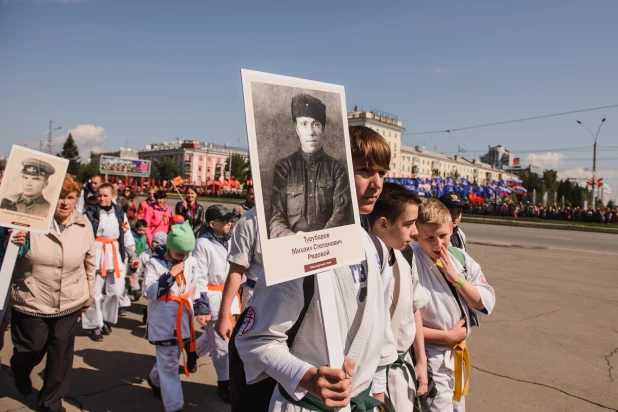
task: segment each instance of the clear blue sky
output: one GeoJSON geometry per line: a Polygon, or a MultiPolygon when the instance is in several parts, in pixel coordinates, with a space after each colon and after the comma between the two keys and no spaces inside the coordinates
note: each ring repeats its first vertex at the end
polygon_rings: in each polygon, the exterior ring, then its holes
{"type": "MultiPolygon", "coordinates": [[[[613,104],[618,104],[617,2],[613,0],[421,2],[257,1],[0,0],[0,138],[3,143],[30,143],[38,148],[38,140],[51,120],[64,129],[53,134],[61,141],[74,128],[82,149],[97,147],[110,150],[126,146],[137,149],[151,142],[172,141],[177,137],[247,146],[239,70],[246,68],[345,85],[349,110],[355,105],[383,110],[398,115],[408,132],[446,129],[613,104]]],[[[597,170],[614,185],[614,199],[618,191],[618,108],[454,133],[453,138],[472,155],[479,155],[488,145],[502,144],[523,159],[535,149],[538,163],[579,176],[592,164],[592,139],[576,120],[584,121],[594,132],[602,116],[608,119],[600,134],[597,170]],[[562,148],[590,146],[578,151],[556,151],[562,148]]],[[[428,149],[453,153],[458,144],[446,134],[404,137],[404,144],[425,143],[428,149]]],[[[0,155],[8,155],[9,145],[2,144],[0,155]]]]}

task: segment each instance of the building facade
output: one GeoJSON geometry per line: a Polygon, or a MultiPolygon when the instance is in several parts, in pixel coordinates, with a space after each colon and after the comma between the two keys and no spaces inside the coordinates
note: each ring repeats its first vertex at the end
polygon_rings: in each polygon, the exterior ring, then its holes
{"type": "Polygon", "coordinates": [[[512,167],[514,159],[513,155],[501,145],[495,146],[488,146],[488,153],[480,157],[481,162],[488,164],[496,168],[503,169],[512,167]]]}
{"type": "Polygon", "coordinates": [[[474,159],[470,160],[456,155],[451,156],[426,150],[418,146],[413,146],[402,145],[401,155],[403,160],[402,167],[403,171],[400,176],[394,177],[418,177],[425,178],[440,177],[442,178],[451,177],[455,179],[464,178],[471,182],[480,185],[486,185],[491,184],[492,180],[505,180],[515,178],[516,176],[503,170],[491,166],[474,159]]]}
{"type": "MultiPolygon", "coordinates": [[[[186,140],[182,142],[155,144],[147,145],[145,149],[139,151],[139,159],[151,160],[153,164],[165,157],[167,157],[179,166],[185,180],[193,184],[200,185],[211,180],[218,180],[229,179],[229,171],[225,167],[228,157],[235,153],[242,156],[244,162],[248,157],[248,150],[243,148],[229,146],[191,140],[186,140]]],[[[235,176],[235,178],[243,178],[240,176],[235,176]]]]}
{"type": "Polygon", "coordinates": [[[374,130],[385,138],[391,150],[391,158],[390,171],[387,177],[400,177],[402,163],[401,150],[402,149],[401,140],[402,134],[405,130],[402,125],[402,122],[398,120],[397,116],[392,115],[387,113],[374,110],[368,112],[359,110],[355,107],[354,111],[348,113],[348,126],[365,126],[374,130]]]}
{"type": "MultiPolygon", "coordinates": [[[[430,178],[435,177],[442,177],[465,178],[471,182],[475,182],[480,185],[490,184],[494,180],[516,178],[513,174],[486,163],[457,156],[448,156],[440,153],[432,152],[418,146],[410,146],[402,144],[402,133],[406,130],[396,116],[374,110],[368,112],[359,110],[355,107],[354,111],[348,113],[348,125],[353,126],[365,126],[374,130],[384,137],[391,149],[391,165],[387,177],[401,178],[412,177],[430,178]]],[[[512,157],[509,151],[503,151],[500,158],[512,164],[512,157]],[[504,153],[508,153],[507,157],[503,157],[504,153]]]]}

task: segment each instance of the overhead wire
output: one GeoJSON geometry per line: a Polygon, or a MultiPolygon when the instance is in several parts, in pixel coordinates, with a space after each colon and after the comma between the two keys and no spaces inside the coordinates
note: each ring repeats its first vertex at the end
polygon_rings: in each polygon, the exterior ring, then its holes
{"type": "Polygon", "coordinates": [[[576,110],[565,112],[536,116],[503,121],[496,122],[464,127],[441,130],[405,133],[403,135],[411,136],[412,135],[423,135],[428,134],[449,133],[458,131],[474,129],[487,127],[505,124],[521,122],[540,119],[572,114],[618,107],[617,103],[612,105],[602,106],[598,107],[576,110]]]}

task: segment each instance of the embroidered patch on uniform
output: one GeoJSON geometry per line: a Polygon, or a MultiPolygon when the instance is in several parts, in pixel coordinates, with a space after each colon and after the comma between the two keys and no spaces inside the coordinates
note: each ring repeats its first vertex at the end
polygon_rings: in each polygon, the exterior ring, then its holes
{"type": "Polygon", "coordinates": [[[129,230],[129,226],[127,222],[123,222],[121,226],[122,229],[126,231],[129,230]]]}
{"type": "Polygon", "coordinates": [[[479,280],[481,283],[486,285],[487,283],[486,279],[485,279],[484,275],[481,275],[479,279],[479,280]]]}
{"type": "Polygon", "coordinates": [[[250,306],[248,309],[242,324],[238,332],[238,336],[242,336],[251,331],[255,327],[256,321],[256,311],[254,307],[250,306]]]}

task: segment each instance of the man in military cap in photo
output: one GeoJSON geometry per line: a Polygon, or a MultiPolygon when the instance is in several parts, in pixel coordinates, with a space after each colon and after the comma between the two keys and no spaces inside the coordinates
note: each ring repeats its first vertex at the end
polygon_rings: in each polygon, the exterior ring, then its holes
{"type": "Polygon", "coordinates": [[[48,215],[51,204],[44,197],[42,192],[48,186],[48,178],[55,173],[54,167],[46,162],[32,158],[27,158],[22,161],[23,168],[21,172],[21,186],[22,192],[14,198],[3,198],[0,204],[0,208],[10,210],[29,215],[43,217],[48,215]]]}
{"type": "Polygon", "coordinates": [[[291,108],[292,119],[301,147],[292,154],[278,161],[275,166],[272,189],[272,213],[269,225],[269,239],[293,235],[298,232],[307,232],[353,224],[354,218],[347,169],[343,164],[326,154],[323,148],[326,124],[326,106],[322,101],[308,94],[299,94],[292,97],[291,108]]]}

